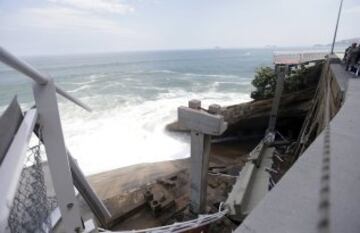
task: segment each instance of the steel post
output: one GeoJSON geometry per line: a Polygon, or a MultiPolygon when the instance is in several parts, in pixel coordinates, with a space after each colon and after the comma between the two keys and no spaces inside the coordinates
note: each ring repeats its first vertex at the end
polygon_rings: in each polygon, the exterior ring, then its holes
{"type": "Polygon", "coordinates": [[[49,167],[53,183],[54,188],[59,205],[66,232],[70,233],[75,232],[81,232],[83,229],[83,225],[80,213],[79,205],[76,198],[71,175],[69,163],[62,130],[56,95],[56,89],[53,80],[49,79],[46,85],[33,84],[33,91],[39,115],[42,136],[48,160],[49,167]]]}

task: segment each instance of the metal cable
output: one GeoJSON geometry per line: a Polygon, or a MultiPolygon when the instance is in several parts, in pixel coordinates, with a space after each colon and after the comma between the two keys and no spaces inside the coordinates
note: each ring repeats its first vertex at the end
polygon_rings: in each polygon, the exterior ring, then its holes
{"type": "Polygon", "coordinates": [[[162,226],[158,227],[151,228],[138,230],[120,231],[110,231],[103,229],[100,228],[98,229],[104,231],[102,232],[124,233],[147,233],[164,233],[168,232],[177,233],[183,232],[199,228],[199,227],[210,224],[221,219],[228,213],[228,209],[223,209],[223,204],[222,202],[219,206],[219,210],[217,213],[204,215],[199,215],[198,218],[191,220],[183,222],[175,223],[171,225],[162,226]]]}

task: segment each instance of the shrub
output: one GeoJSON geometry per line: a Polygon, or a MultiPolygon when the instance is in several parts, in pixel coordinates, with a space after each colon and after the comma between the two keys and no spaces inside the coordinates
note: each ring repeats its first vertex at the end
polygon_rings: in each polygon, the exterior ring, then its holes
{"type": "MultiPolygon", "coordinates": [[[[284,93],[289,93],[305,89],[316,84],[320,78],[323,62],[321,62],[311,66],[307,67],[302,65],[295,69],[291,69],[290,75],[287,75],[284,81],[284,93]]],[[[256,100],[261,99],[272,98],[274,95],[276,87],[276,75],[274,69],[270,67],[261,67],[256,70],[255,77],[251,84],[257,89],[251,93],[251,98],[256,100]]]]}
{"type": "Polygon", "coordinates": [[[256,70],[255,78],[252,82],[252,85],[257,89],[251,93],[251,98],[256,99],[270,98],[274,95],[276,84],[276,75],[274,69],[270,67],[261,67],[256,70]]]}

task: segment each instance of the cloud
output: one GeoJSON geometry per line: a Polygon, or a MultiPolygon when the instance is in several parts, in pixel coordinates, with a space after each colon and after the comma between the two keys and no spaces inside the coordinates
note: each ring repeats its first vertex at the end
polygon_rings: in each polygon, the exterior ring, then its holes
{"type": "Polygon", "coordinates": [[[2,29],[14,30],[35,29],[37,30],[42,29],[48,32],[69,33],[67,32],[75,33],[97,32],[119,34],[127,34],[132,33],[132,31],[124,28],[115,20],[114,20],[85,11],[66,7],[49,6],[43,7],[25,8],[21,9],[15,14],[8,15],[6,18],[0,17],[2,29]]]}
{"type": "Polygon", "coordinates": [[[50,2],[55,3],[60,5],[73,7],[82,10],[86,10],[99,13],[106,13],[123,14],[127,14],[131,13],[135,11],[134,7],[130,5],[122,3],[117,0],[49,0],[50,2]]]}
{"type": "Polygon", "coordinates": [[[344,12],[347,13],[360,14],[360,5],[356,6],[353,6],[355,7],[345,9],[344,12]]]}

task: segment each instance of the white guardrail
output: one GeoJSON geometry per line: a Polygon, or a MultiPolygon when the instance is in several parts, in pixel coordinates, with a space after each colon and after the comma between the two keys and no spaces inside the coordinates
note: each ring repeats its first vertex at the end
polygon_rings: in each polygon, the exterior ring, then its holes
{"type": "Polygon", "coordinates": [[[8,217],[10,213],[10,209],[16,192],[18,181],[20,177],[25,160],[26,156],[26,152],[30,138],[32,134],[35,124],[37,120],[38,114],[37,110],[33,109],[27,112],[9,148],[5,157],[1,164],[0,175],[0,185],[1,189],[0,202],[0,232],[4,232],[7,225],[8,217]]]}
{"type": "Polygon", "coordinates": [[[13,139],[1,165],[0,170],[0,232],[5,232],[10,211],[10,207],[12,204],[21,172],[23,167],[29,140],[39,116],[39,122],[41,126],[42,139],[43,139],[52,180],[62,219],[66,233],[84,231],[80,213],[80,209],[76,199],[70,169],[67,152],[65,145],[60,119],[56,93],[60,94],[67,99],[90,112],[92,110],[78,99],[70,95],[60,88],[56,86],[50,76],[42,73],[23,61],[19,59],[0,46],[0,61],[18,71],[34,81],[33,92],[36,105],[36,109],[29,110],[26,115],[13,139]]]}

